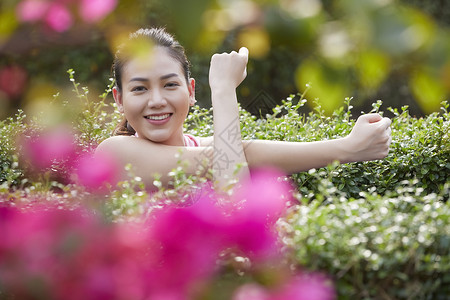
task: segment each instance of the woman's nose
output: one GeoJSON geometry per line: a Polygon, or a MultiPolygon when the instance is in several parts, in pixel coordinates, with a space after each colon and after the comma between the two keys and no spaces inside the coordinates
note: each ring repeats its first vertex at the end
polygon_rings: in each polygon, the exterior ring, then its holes
{"type": "Polygon", "coordinates": [[[163,94],[159,89],[153,89],[150,94],[150,98],[148,102],[149,107],[155,108],[159,108],[165,106],[167,103],[163,94]]]}

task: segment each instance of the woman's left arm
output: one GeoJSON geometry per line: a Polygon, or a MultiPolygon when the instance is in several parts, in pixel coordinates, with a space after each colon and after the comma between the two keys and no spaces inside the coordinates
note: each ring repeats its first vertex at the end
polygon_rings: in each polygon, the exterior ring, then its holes
{"type": "MultiPolygon", "coordinates": [[[[243,142],[245,155],[250,168],[270,166],[277,168],[286,173],[291,174],[309,170],[310,169],[323,167],[335,161],[342,163],[376,160],[382,159],[388,155],[391,138],[390,119],[386,118],[382,118],[379,114],[369,114],[359,117],[350,135],[342,138],[330,140],[311,142],[292,142],[268,140],[244,140],[243,142]]],[[[202,139],[202,146],[211,146],[213,142],[212,137],[202,139]]]]}
{"type": "Polygon", "coordinates": [[[276,141],[254,140],[244,142],[246,156],[250,167],[273,166],[289,174],[305,171],[310,169],[323,167],[335,161],[343,163],[366,161],[382,159],[388,155],[391,138],[390,119],[381,117],[379,114],[368,114],[359,117],[351,133],[346,137],[330,140],[311,142],[290,142],[276,141]]]}

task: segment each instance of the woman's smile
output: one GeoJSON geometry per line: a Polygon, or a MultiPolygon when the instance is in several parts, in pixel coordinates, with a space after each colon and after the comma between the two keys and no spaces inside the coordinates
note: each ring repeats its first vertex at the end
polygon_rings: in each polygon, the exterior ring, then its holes
{"type": "Polygon", "coordinates": [[[163,114],[153,114],[145,116],[144,117],[150,124],[157,125],[162,125],[170,121],[170,119],[173,114],[174,113],[165,113],[163,114]]]}

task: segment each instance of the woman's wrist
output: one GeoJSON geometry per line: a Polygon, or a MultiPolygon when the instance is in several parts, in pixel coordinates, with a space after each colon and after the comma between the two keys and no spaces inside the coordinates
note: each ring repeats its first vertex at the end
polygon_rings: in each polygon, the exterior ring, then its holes
{"type": "Polygon", "coordinates": [[[236,87],[235,87],[231,84],[221,84],[223,85],[219,85],[211,86],[211,92],[212,96],[218,96],[216,97],[224,96],[235,95],[236,93],[236,87]]]}
{"type": "Polygon", "coordinates": [[[341,163],[347,163],[356,161],[355,158],[355,154],[353,142],[349,136],[348,136],[334,140],[336,143],[337,147],[336,156],[337,156],[335,160],[337,160],[341,163]]]}
{"type": "Polygon", "coordinates": [[[227,111],[231,111],[236,114],[238,110],[238,106],[236,94],[234,90],[232,91],[227,90],[223,89],[225,90],[218,90],[212,91],[211,98],[212,103],[212,107],[217,111],[220,112],[221,115],[226,114],[227,111]]]}

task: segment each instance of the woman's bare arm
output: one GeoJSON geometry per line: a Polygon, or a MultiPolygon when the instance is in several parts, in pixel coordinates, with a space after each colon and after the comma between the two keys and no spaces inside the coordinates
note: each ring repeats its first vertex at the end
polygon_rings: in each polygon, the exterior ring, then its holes
{"type": "Polygon", "coordinates": [[[213,110],[214,134],[213,149],[213,172],[214,180],[218,187],[226,187],[230,180],[236,176],[237,178],[249,175],[246,157],[244,152],[240,128],[238,103],[237,102],[236,89],[246,76],[246,67],[248,59],[248,50],[245,48],[241,48],[239,53],[235,52],[218,54],[212,56],[209,75],[209,81],[211,89],[211,95],[213,110]],[[241,165],[237,174],[234,174],[238,165],[241,165]]]}
{"type": "Polygon", "coordinates": [[[95,155],[106,155],[111,156],[116,160],[119,180],[125,180],[129,179],[125,169],[125,165],[131,165],[133,175],[141,177],[147,188],[151,190],[156,190],[157,188],[153,183],[157,174],[165,188],[170,187],[170,178],[169,173],[179,166],[181,166],[187,174],[195,174],[202,171],[199,175],[206,175],[207,170],[212,169],[212,147],[192,147],[170,146],[152,142],[148,140],[143,139],[132,136],[114,136],[103,141],[96,149],[95,155]]]}
{"type": "Polygon", "coordinates": [[[252,168],[264,166],[273,166],[289,174],[305,171],[314,168],[324,167],[333,162],[337,161],[344,163],[382,159],[387,156],[391,139],[390,119],[384,118],[377,114],[368,114],[360,117],[357,121],[350,135],[346,137],[332,140],[312,142],[290,142],[258,140],[245,141],[244,146],[245,152],[249,166],[252,168]]]}

